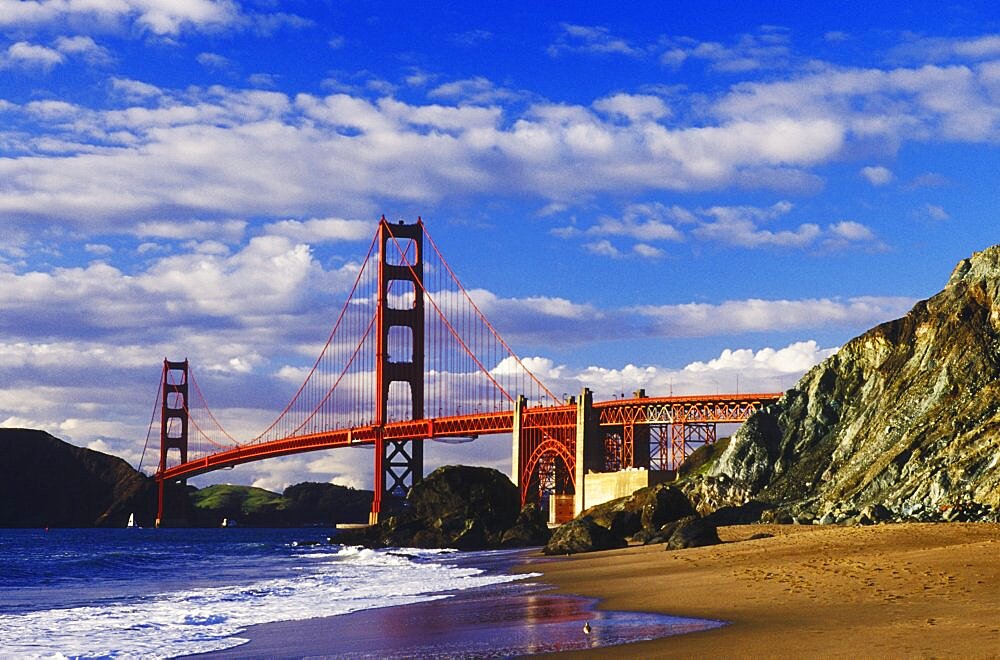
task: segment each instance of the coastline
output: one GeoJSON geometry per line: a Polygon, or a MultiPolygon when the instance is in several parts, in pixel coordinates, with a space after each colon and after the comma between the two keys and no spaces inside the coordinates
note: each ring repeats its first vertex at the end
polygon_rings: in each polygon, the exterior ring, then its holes
{"type": "Polygon", "coordinates": [[[226,650],[194,656],[202,658],[486,656],[508,656],[503,645],[526,639],[532,652],[559,652],[563,655],[626,658],[713,656],[976,656],[997,656],[1000,646],[1000,523],[909,523],[865,527],[754,525],[719,527],[723,545],[672,551],[657,545],[550,558],[530,550],[505,557],[504,572],[543,574],[526,580],[450,593],[446,598],[328,617],[256,625],[237,636],[250,642],[226,650]],[[685,618],[716,623],[708,629],[685,632],[685,618]],[[581,645],[581,621],[591,620],[595,633],[588,643],[581,645]],[[672,618],[678,634],[655,638],[672,618]],[[749,539],[757,534],[772,534],[768,538],[749,539]]]}
{"type": "MultiPolygon", "coordinates": [[[[604,649],[618,658],[717,656],[975,656],[997,656],[1000,649],[1000,525],[987,523],[909,523],[864,527],[769,525],[719,527],[722,545],[667,552],[662,544],[576,555],[549,562],[530,559],[517,570],[543,572],[542,582],[557,586],[556,593],[577,594],[598,598],[600,610],[659,612],[676,616],[723,620],[730,624],[716,629],[604,649]],[[748,539],[760,533],[774,534],[771,538],[748,539]]],[[[600,649],[586,654],[601,655],[600,649]]]]}
{"type": "Polygon", "coordinates": [[[333,616],[255,624],[230,639],[247,641],[227,649],[180,657],[220,659],[330,657],[342,658],[483,657],[509,657],[574,650],[620,648],[626,644],[725,625],[720,621],[687,619],[657,613],[598,611],[596,598],[558,593],[533,570],[523,570],[529,563],[561,560],[539,559],[535,548],[511,552],[461,553],[451,556],[449,563],[479,568],[490,573],[525,575],[525,579],[436,594],[420,602],[357,611],[333,616]],[[583,632],[584,622],[592,622],[595,633],[587,635],[583,632]]]}

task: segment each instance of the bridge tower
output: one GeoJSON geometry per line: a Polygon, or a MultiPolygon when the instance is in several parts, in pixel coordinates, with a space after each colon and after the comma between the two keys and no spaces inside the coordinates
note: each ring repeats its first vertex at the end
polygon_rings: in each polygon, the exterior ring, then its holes
{"type": "MultiPolygon", "coordinates": [[[[188,459],[188,431],[189,423],[188,400],[188,360],[173,362],[164,358],[161,388],[162,393],[161,410],[160,451],[158,471],[162,474],[166,469],[169,450],[176,449],[180,454],[180,463],[186,463],[188,459]]],[[[162,525],[164,514],[164,495],[165,481],[157,478],[158,488],[158,501],[156,526],[162,525]]]]}
{"type": "Polygon", "coordinates": [[[379,244],[376,367],[376,426],[374,494],[370,523],[378,523],[383,495],[389,494],[403,495],[423,477],[423,438],[384,440],[382,429],[391,418],[424,419],[424,347],[425,325],[423,285],[423,225],[419,217],[415,224],[390,224],[383,215],[379,224],[377,240],[379,244]]]}

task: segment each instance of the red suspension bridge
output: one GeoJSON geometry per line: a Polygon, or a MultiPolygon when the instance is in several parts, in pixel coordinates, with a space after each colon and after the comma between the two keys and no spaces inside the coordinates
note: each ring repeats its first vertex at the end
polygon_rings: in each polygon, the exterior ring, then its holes
{"type": "Polygon", "coordinates": [[[403,494],[423,477],[423,440],[507,434],[512,438],[512,476],[525,503],[551,495],[572,499],[574,513],[586,507],[586,475],[632,468],[670,472],[697,446],[715,441],[717,423],[742,423],[762,405],[781,396],[774,393],[647,398],[641,389],[633,398],[594,402],[589,390],[563,401],[532,373],[496,331],[447,264],[422,222],[391,224],[382,218],[346,301],[321,352],[287,406],[261,434],[241,442],[228,433],[211,413],[188,362],[164,360],[158,403],[160,438],[159,464],[155,476],[159,486],[158,523],[164,519],[164,485],[215,470],[289,454],[360,445],[375,446],[372,522],[377,521],[386,494],[403,494]]]}

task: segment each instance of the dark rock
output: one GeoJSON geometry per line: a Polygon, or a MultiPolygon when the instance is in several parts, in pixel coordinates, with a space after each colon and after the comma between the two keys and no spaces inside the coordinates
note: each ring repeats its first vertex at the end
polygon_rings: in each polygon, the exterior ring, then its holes
{"type": "Polygon", "coordinates": [[[718,536],[716,526],[702,518],[691,518],[678,523],[667,541],[667,550],[672,550],[720,544],[721,540],[718,536]]]}
{"type": "Polygon", "coordinates": [[[649,529],[655,529],[660,527],[664,524],[693,514],[695,511],[685,494],[677,487],[665,484],[660,484],[649,488],[638,491],[632,498],[646,496],[646,500],[642,506],[641,515],[642,527],[649,529]]]}
{"type": "Polygon", "coordinates": [[[680,519],[666,523],[658,529],[654,531],[647,532],[643,542],[648,545],[666,543],[677,529],[682,525],[697,519],[697,515],[690,515],[680,519]]]}
{"type": "Polygon", "coordinates": [[[410,489],[404,508],[380,526],[384,543],[391,546],[448,547],[471,550],[499,547],[507,531],[518,523],[520,512],[520,492],[504,474],[490,468],[463,466],[446,466],[436,470],[410,489]]]}
{"type": "Polygon", "coordinates": [[[535,503],[529,503],[522,508],[514,525],[503,533],[501,540],[501,547],[518,547],[543,546],[548,543],[551,536],[551,532],[548,527],[545,515],[535,503]]]}
{"type": "Polygon", "coordinates": [[[763,514],[770,506],[754,500],[740,506],[725,506],[718,509],[705,517],[708,521],[717,526],[751,524],[759,522],[763,514]]]}
{"type": "Polygon", "coordinates": [[[627,543],[624,538],[613,535],[609,529],[598,524],[590,516],[584,516],[564,524],[557,528],[542,552],[547,555],[571,554],[626,547],[627,543]]]}

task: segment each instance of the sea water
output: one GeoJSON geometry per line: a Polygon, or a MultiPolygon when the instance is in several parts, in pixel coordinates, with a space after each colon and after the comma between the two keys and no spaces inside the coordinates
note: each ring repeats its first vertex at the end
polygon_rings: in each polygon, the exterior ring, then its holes
{"type": "Polygon", "coordinates": [[[518,551],[465,553],[449,550],[390,549],[372,550],[327,542],[334,529],[140,529],[106,529],[0,530],[0,657],[171,657],[210,652],[242,658],[241,645],[254,638],[257,656],[296,656],[295,643],[262,651],[259,638],[244,634],[250,626],[350,614],[356,618],[323,644],[323,653],[347,657],[501,657],[617,645],[717,627],[723,622],[677,618],[656,614],[594,611],[595,600],[555,595],[535,580],[539,574],[509,574],[510,567],[525,556],[518,551]],[[593,621],[594,632],[585,635],[581,629],[583,620],[593,621]]]}
{"type": "Polygon", "coordinates": [[[115,657],[167,657],[225,649],[245,642],[238,634],[254,624],[338,615],[361,610],[444,598],[446,593],[508,582],[524,578],[448,560],[455,551],[403,549],[377,551],[326,543],[327,530],[217,529],[132,529],[0,530],[0,655],[20,656],[115,657]]]}

